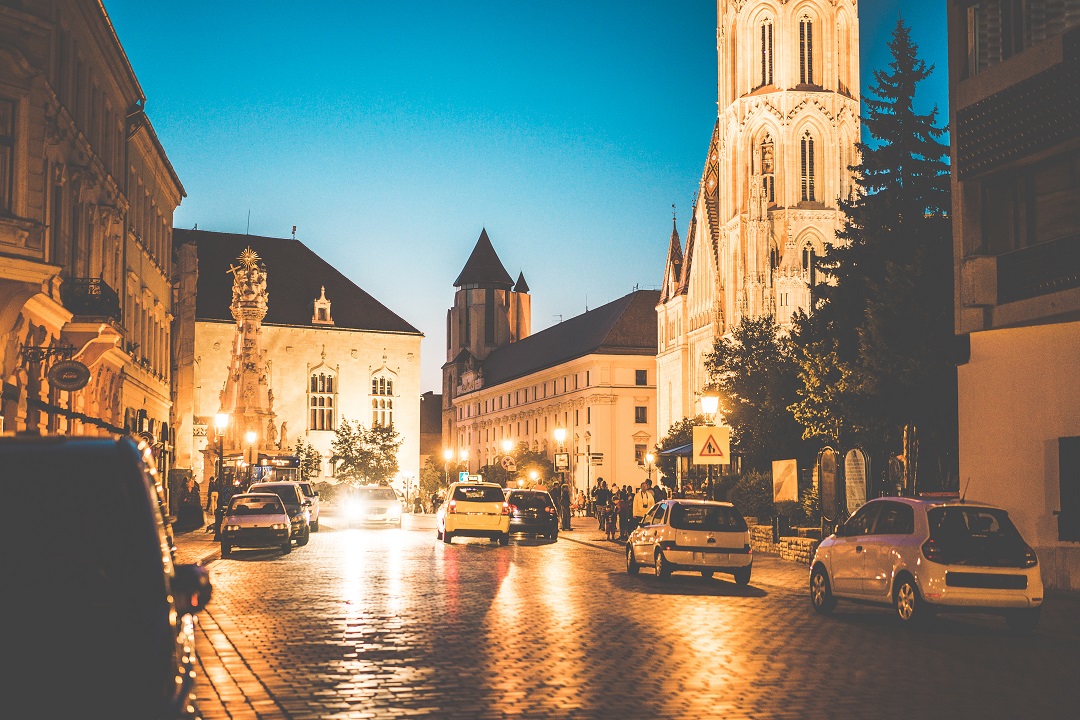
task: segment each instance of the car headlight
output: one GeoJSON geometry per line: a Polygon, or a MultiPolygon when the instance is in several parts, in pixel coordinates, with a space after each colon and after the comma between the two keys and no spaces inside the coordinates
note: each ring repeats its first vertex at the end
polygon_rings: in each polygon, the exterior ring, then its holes
{"type": "Polygon", "coordinates": [[[241,530],[239,525],[226,525],[224,529],[228,532],[233,532],[241,530]]]}
{"type": "Polygon", "coordinates": [[[387,511],[390,516],[400,516],[402,511],[400,504],[398,505],[390,506],[387,511]]]}
{"type": "Polygon", "coordinates": [[[270,526],[274,530],[282,530],[288,528],[287,524],[281,523],[275,523],[270,526]]]}

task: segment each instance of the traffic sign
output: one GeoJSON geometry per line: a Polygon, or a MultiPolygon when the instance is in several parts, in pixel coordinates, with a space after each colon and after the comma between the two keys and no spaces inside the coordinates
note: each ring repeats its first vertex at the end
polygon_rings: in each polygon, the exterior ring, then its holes
{"type": "Polygon", "coordinates": [[[558,472],[568,471],[570,466],[569,453],[565,452],[556,452],[554,455],[554,469],[558,472]]]}
{"type": "Polygon", "coordinates": [[[589,459],[590,465],[599,465],[603,464],[603,453],[591,453],[589,459]]]}
{"type": "Polygon", "coordinates": [[[730,442],[730,426],[694,426],[693,431],[693,453],[692,460],[694,464],[717,465],[722,465],[731,463],[730,442]]]}

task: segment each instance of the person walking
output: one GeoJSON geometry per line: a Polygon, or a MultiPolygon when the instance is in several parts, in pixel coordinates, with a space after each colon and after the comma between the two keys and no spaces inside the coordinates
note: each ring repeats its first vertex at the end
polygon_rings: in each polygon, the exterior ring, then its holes
{"type": "Polygon", "coordinates": [[[633,499],[633,526],[636,528],[641,522],[648,511],[656,501],[654,496],[650,488],[651,482],[645,480],[640,486],[633,499]]]}
{"type": "Polygon", "coordinates": [[[565,483],[560,484],[560,494],[559,501],[562,518],[562,530],[572,530],[570,518],[571,508],[571,491],[565,483]]]}
{"type": "Polygon", "coordinates": [[[624,485],[619,494],[619,507],[618,511],[620,539],[624,541],[628,539],[629,535],[632,530],[633,512],[633,494],[628,486],[624,485]]]}
{"type": "Polygon", "coordinates": [[[593,495],[598,523],[598,529],[604,532],[608,519],[609,506],[611,501],[611,492],[607,489],[606,482],[603,478],[598,478],[597,484],[593,490],[593,495]]]}

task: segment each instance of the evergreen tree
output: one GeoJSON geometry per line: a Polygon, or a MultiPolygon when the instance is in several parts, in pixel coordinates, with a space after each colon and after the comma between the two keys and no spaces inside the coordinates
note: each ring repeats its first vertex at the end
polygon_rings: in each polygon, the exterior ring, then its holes
{"type": "MultiPolygon", "coordinates": [[[[814,288],[821,300],[799,327],[802,396],[792,409],[806,427],[806,436],[834,436],[840,443],[862,444],[884,460],[883,452],[902,454],[909,474],[914,472],[918,435],[932,438],[941,445],[933,451],[940,466],[942,454],[955,456],[956,420],[956,373],[950,357],[953,344],[952,246],[947,209],[949,205],[948,147],[940,139],[946,130],[936,126],[937,108],[923,115],[914,110],[916,87],[933,71],[919,57],[907,26],[899,19],[889,44],[893,58],[887,70],[876,70],[863,123],[873,142],[859,144],[861,162],[855,168],[858,190],[855,198],[840,203],[847,217],[839,237],[844,243],[828,250],[819,264],[831,281],[814,288]]],[[[914,476],[905,483],[911,490],[914,476]]]]}
{"type": "Polygon", "coordinates": [[[802,429],[789,408],[798,398],[799,367],[795,359],[795,348],[787,335],[783,334],[772,315],[754,319],[746,318],[734,329],[730,338],[721,338],[716,341],[713,351],[706,356],[705,367],[721,392],[720,408],[726,423],[732,427],[732,451],[741,454],[744,469],[770,471],[772,460],[798,458],[803,454],[802,429]]]}

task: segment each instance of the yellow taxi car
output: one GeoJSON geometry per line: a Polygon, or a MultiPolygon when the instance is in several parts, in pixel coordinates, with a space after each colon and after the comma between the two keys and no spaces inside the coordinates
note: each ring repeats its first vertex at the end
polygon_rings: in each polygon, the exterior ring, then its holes
{"type": "Polygon", "coordinates": [[[447,500],[440,505],[436,516],[437,528],[437,538],[449,544],[455,536],[481,537],[496,540],[502,545],[508,545],[509,539],[510,511],[502,487],[495,483],[453,483],[446,494],[447,500]]]}

